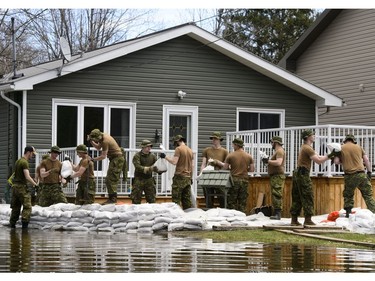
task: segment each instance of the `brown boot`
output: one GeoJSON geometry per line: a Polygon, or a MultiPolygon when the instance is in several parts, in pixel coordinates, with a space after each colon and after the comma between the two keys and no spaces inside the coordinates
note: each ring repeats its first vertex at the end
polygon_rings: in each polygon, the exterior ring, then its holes
{"type": "Polygon", "coordinates": [[[300,222],[299,224],[298,217],[299,216],[296,216],[292,215],[291,224],[293,226],[298,226],[302,224],[300,222]]]}
{"type": "Polygon", "coordinates": [[[305,216],[304,226],[305,225],[310,226],[317,225],[311,220],[311,216],[305,216]]]}

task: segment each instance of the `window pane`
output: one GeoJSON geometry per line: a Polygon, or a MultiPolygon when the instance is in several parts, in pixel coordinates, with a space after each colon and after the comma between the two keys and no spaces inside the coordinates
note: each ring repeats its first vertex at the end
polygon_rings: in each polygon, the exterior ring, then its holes
{"type": "Polygon", "coordinates": [[[278,114],[261,113],[260,116],[260,129],[264,129],[279,128],[280,126],[280,115],[278,114]]]}
{"type": "Polygon", "coordinates": [[[190,138],[190,116],[176,115],[170,115],[170,119],[169,124],[170,124],[169,133],[170,138],[169,143],[169,149],[173,148],[173,142],[172,140],[174,136],[178,135],[182,135],[186,140],[187,145],[188,145],[190,138]]]}
{"type": "Polygon", "coordinates": [[[60,148],[71,147],[76,147],[77,137],[77,114],[78,108],[75,106],[66,106],[59,105],[57,108],[57,144],[60,148]]]}
{"type": "Polygon", "coordinates": [[[98,129],[103,132],[104,114],[104,108],[98,107],[85,107],[84,110],[84,130],[82,143],[86,143],[86,138],[89,133],[94,129],[98,129]]]}
{"type": "Polygon", "coordinates": [[[258,129],[258,126],[259,114],[254,112],[239,112],[239,131],[250,130],[254,130],[258,129]]]}
{"type": "Polygon", "coordinates": [[[112,108],[111,111],[111,118],[110,129],[111,135],[117,142],[121,147],[125,147],[128,148],[129,146],[130,128],[129,129],[130,123],[130,110],[128,109],[112,108]]]}
{"type": "MultiPolygon", "coordinates": [[[[104,108],[98,107],[84,107],[84,131],[82,143],[86,144],[88,145],[88,149],[91,150],[96,151],[96,150],[92,148],[90,144],[86,141],[86,138],[90,133],[93,129],[98,129],[103,132],[104,122],[104,108]]],[[[94,164],[94,170],[102,170],[102,165],[103,165],[102,161],[95,161],[94,164]]],[[[93,153],[92,156],[94,156],[93,153]]]]}

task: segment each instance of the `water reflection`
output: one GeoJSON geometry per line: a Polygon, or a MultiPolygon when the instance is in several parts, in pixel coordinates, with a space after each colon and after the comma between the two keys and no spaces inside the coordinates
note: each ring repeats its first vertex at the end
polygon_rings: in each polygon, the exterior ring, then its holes
{"type": "Polygon", "coordinates": [[[156,234],[92,233],[67,231],[63,232],[32,229],[24,231],[20,229],[13,230],[6,228],[0,228],[0,272],[138,272],[147,273],[170,272],[214,272],[218,273],[249,272],[375,272],[375,251],[299,245],[289,245],[263,244],[250,242],[236,243],[215,243],[209,239],[181,238],[172,233],[156,234]]]}
{"type": "Polygon", "coordinates": [[[10,253],[9,262],[10,260],[9,269],[10,272],[30,272],[30,267],[29,269],[30,262],[31,250],[31,246],[30,235],[28,231],[17,231],[14,229],[10,229],[10,253]]]}

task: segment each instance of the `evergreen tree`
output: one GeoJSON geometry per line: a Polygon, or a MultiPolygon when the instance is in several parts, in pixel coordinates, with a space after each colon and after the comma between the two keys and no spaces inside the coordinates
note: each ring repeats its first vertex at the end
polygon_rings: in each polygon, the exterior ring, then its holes
{"type": "Polygon", "coordinates": [[[219,19],[216,21],[221,22],[222,29],[221,36],[228,41],[265,59],[276,64],[315,20],[319,14],[316,10],[306,9],[223,9],[218,14],[219,19]]]}

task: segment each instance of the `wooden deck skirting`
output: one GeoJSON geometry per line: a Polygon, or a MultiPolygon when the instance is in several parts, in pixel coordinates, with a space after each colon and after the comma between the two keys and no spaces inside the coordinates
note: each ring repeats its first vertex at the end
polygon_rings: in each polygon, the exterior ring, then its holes
{"type": "MultiPolygon", "coordinates": [[[[314,203],[315,215],[329,214],[333,211],[338,211],[342,209],[344,202],[342,194],[344,187],[344,177],[312,177],[314,196],[314,203]]],[[[249,194],[247,208],[247,212],[249,212],[255,207],[259,193],[261,192],[265,194],[265,198],[264,205],[272,205],[271,200],[271,193],[269,183],[269,177],[254,177],[249,179],[249,189],[248,187],[249,194]]],[[[282,217],[291,217],[289,212],[291,205],[291,201],[292,177],[287,177],[285,183],[283,195],[283,202],[282,217]]],[[[366,209],[366,205],[358,189],[356,189],[354,197],[354,207],[359,207],[366,209]]],[[[374,187],[374,178],[371,183],[374,187]]]]}
{"type": "MultiPolygon", "coordinates": [[[[342,194],[344,187],[344,177],[312,177],[314,194],[315,215],[329,214],[333,211],[337,211],[342,209],[344,203],[342,194]]],[[[271,195],[269,183],[269,177],[253,177],[249,179],[247,209],[247,215],[249,215],[252,209],[257,205],[258,195],[260,193],[265,193],[264,204],[262,205],[272,205],[271,200],[271,195]]],[[[283,202],[282,217],[286,218],[290,217],[291,196],[292,178],[287,176],[285,183],[283,195],[283,202]]],[[[354,199],[355,207],[367,208],[365,203],[358,189],[356,189],[354,199]]],[[[171,196],[159,196],[155,199],[157,203],[171,202],[171,196]]],[[[118,196],[118,203],[131,204],[130,196],[118,196]]],[[[197,208],[205,208],[205,198],[202,196],[197,196],[197,208]]],[[[96,203],[102,203],[108,199],[101,196],[96,198],[96,203]]],[[[74,198],[68,198],[69,202],[74,203],[74,198]]],[[[143,198],[141,203],[146,203],[145,199],[143,198]]],[[[374,178],[371,183],[374,187],[374,178]]]]}

